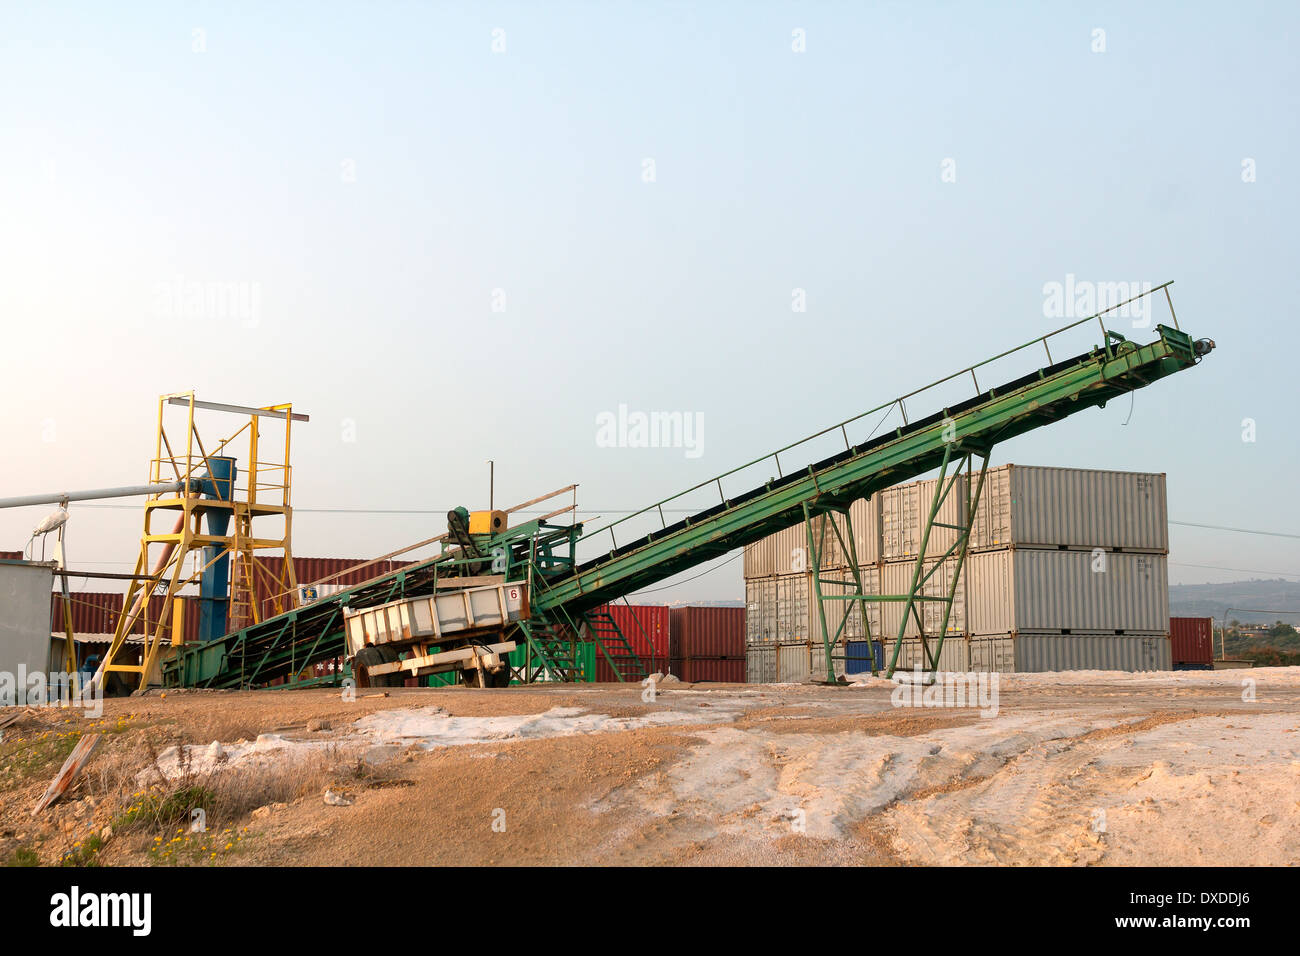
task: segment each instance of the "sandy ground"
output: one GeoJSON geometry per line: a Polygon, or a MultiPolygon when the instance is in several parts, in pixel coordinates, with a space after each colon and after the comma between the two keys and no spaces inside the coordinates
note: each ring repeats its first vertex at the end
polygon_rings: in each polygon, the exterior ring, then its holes
{"type": "Polygon", "coordinates": [[[472,690],[403,690],[347,702],[335,691],[189,692],[110,701],[97,721],[53,709],[31,713],[0,740],[0,859],[125,863],[358,865],[363,864],[825,864],[1292,865],[1300,863],[1300,668],[1137,675],[1106,673],[1002,676],[993,708],[897,705],[894,684],[868,678],[860,686],[667,684],[648,702],[639,686],[599,685],[472,690]],[[197,780],[216,794],[205,835],[182,833],[174,820],[134,820],[127,811],[146,793],[167,793],[197,780]],[[106,732],[84,778],[67,799],[33,820],[29,813],[79,729],[106,732]]]}

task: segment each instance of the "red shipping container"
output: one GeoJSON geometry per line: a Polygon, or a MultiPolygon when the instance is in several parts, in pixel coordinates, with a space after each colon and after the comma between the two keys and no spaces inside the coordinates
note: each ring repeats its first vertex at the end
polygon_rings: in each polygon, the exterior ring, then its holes
{"type": "Polygon", "coordinates": [[[1211,618],[1170,617],[1171,656],[1173,664],[1210,664],[1213,659],[1213,635],[1211,618]]]}
{"type": "MultiPolygon", "coordinates": [[[[665,606],[649,605],[628,605],[620,602],[595,608],[592,613],[609,613],[638,657],[648,673],[665,670],[669,655],[670,633],[669,607],[665,606]]],[[[596,650],[596,682],[617,682],[618,678],[604,655],[596,650]]],[[[615,650],[610,647],[610,654],[616,654],[615,650]]]]}
{"type": "Polygon", "coordinates": [[[746,609],[742,607],[719,607],[689,606],[673,608],[671,615],[671,658],[684,660],[725,659],[744,661],[746,654],[745,617],[746,609]]]}
{"type": "Polygon", "coordinates": [[[705,682],[746,683],[746,660],[742,659],[702,659],[686,660],[672,659],[670,672],[680,680],[690,683],[705,682]]]}

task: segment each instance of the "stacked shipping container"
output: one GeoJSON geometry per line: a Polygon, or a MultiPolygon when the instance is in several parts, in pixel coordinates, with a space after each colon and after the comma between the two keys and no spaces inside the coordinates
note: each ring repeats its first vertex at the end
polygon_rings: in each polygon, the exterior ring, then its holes
{"type": "MultiPolygon", "coordinates": [[[[670,673],[687,682],[711,681],[744,683],[745,679],[745,608],[689,606],[684,607],[615,604],[598,607],[596,613],[608,613],[614,620],[648,672],[670,673]]],[[[619,679],[605,656],[596,651],[594,672],[596,682],[614,682],[619,679]]]]}
{"type": "MultiPolygon", "coordinates": [[[[1170,669],[1167,569],[1168,542],[1165,475],[1006,465],[989,470],[971,526],[971,543],[948,616],[940,667],[965,670],[1170,669]]],[[[806,528],[801,524],[756,544],[746,551],[747,640],[750,648],[751,679],[808,679],[794,663],[798,652],[766,650],[779,645],[803,645],[808,675],[824,677],[820,616],[806,550],[806,528]]],[[[908,591],[937,479],[928,479],[884,490],[870,503],[856,502],[851,513],[866,593],[902,594],[908,591]]],[[[967,482],[961,475],[942,506],[925,547],[927,562],[939,560],[956,539],[957,530],[938,525],[966,525],[967,482]]],[[[869,669],[860,614],[845,602],[827,602],[827,623],[832,635],[846,612],[850,615],[837,655],[851,657],[850,672],[869,669]]],[[[867,604],[871,635],[891,646],[903,621],[904,603],[867,604]]],[[[899,667],[920,666],[922,651],[914,620],[908,619],[899,667]]],[[[822,594],[835,593],[827,577],[849,578],[842,552],[829,552],[823,564],[822,594]]],[[[918,606],[928,638],[939,633],[947,606],[928,600],[918,606]]],[[[945,596],[957,568],[949,557],[928,581],[923,593],[945,596]]],[[[824,519],[813,519],[814,536],[824,519]]]]}
{"type": "Polygon", "coordinates": [[[686,682],[708,681],[742,683],[746,680],[745,635],[745,609],[737,607],[686,606],[672,608],[670,613],[671,631],[670,641],[671,673],[686,682]]]}

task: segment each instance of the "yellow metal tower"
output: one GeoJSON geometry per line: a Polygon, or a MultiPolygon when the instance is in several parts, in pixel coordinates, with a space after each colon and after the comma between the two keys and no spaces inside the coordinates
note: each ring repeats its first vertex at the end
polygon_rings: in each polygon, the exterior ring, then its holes
{"type": "Polygon", "coordinates": [[[191,391],[164,395],[159,398],[155,455],[150,467],[150,484],[176,481],[179,491],[152,494],[145,502],[144,527],[134,573],[109,649],[93,681],[100,685],[110,672],[138,675],[138,687],[146,687],[160,662],[164,645],[184,642],[183,622],[172,617],[182,588],[198,586],[199,640],[212,640],[236,628],[262,620],[261,598],[270,598],[272,613],[281,613],[297,604],[297,585],[291,553],[291,424],[308,421],[308,416],[292,412],[291,404],[251,407],[199,401],[191,391]],[[237,430],[209,447],[202,441],[195,411],[246,419],[237,430]],[[143,619],[145,636],[140,663],[120,661],[127,638],[143,619]],[[159,530],[154,521],[165,513],[175,516],[167,530],[159,530]],[[281,561],[263,552],[282,552],[281,561]],[[197,556],[187,573],[187,557],[197,556]],[[161,604],[148,598],[162,596],[161,604]]]}

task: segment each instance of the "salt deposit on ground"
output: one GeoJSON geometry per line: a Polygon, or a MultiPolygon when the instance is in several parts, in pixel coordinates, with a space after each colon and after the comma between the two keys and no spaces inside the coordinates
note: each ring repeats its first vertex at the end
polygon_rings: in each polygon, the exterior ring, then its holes
{"type": "MultiPolygon", "coordinates": [[[[650,711],[635,717],[618,717],[584,712],[580,707],[554,707],[540,714],[454,717],[438,706],[378,711],[356,721],[342,736],[331,739],[296,740],[277,734],[262,734],[255,741],[186,746],[183,753],[175,746],[160,753],[156,770],[169,779],[267,764],[361,755],[374,762],[397,755],[404,746],[425,750],[485,743],[590,734],[613,733],[655,726],[683,726],[732,720],[740,711],[739,706],[713,705],[688,705],[681,708],[650,711]]],[[[155,775],[152,767],[145,776],[155,775]]]]}

